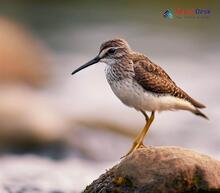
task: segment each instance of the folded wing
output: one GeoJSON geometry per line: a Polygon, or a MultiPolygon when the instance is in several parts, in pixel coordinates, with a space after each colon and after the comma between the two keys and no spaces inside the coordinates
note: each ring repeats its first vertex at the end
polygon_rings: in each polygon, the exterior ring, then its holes
{"type": "Polygon", "coordinates": [[[175,83],[163,69],[150,61],[148,58],[143,58],[143,60],[132,61],[134,62],[134,69],[135,75],[134,79],[146,90],[153,93],[158,94],[166,94],[183,99],[188,101],[193,105],[198,108],[205,108],[205,106],[192,98],[185,92],[176,85],[175,83]]]}

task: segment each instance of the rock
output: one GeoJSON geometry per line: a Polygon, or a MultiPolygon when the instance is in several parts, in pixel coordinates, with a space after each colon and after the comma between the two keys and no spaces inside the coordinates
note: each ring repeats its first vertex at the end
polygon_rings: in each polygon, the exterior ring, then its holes
{"type": "Polygon", "coordinates": [[[5,17],[0,17],[0,71],[0,84],[23,84],[28,85],[32,87],[40,87],[44,86],[48,84],[51,77],[50,68],[50,64],[48,56],[49,52],[40,40],[33,35],[32,33],[19,23],[5,17]]]}
{"type": "Polygon", "coordinates": [[[190,150],[177,147],[147,147],[136,150],[133,154],[128,156],[118,164],[102,175],[84,190],[84,193],[104,193],[108,192],[121,193],[129,193],[133,192],[138,193],[177,193],[220,192],[220,162],[211,158],[210,157],[190,150]]]}
{"type": "Polygon", "coordinates": [[[26,147],[46,145],[59,142],[64,141],[70,129],[67,116],[59,110],[51,100],[35,90],[34,90],[27,86],[4,86],[0,85],[0,150],[4,147],[8,148],[9,147],[22,148],[26,147]]]}

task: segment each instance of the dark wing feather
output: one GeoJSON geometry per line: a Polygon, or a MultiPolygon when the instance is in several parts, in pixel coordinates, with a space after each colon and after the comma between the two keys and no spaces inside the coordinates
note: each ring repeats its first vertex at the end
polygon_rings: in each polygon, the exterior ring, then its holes
{"type": "Polygon", "coordinates": [[[134,70],[135,74],[134,79],[145,89],[153,93],[158,94],[169,94],[175,97],[186,100],[193,104],[193,105],[198,108],[202,108],[206,107],[202,104],[193,99],[175,84],[175,83],[163,69],[150,61],[149,59],[145,57],[141,60],[133,60],[134,64],[134,70]]]}

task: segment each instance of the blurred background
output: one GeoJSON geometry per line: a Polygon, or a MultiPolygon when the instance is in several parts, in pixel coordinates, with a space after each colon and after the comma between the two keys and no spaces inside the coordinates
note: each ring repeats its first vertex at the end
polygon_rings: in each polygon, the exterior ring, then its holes
{"type": "Polygon", "coordinates": [[[100,44],[104,41],[118,37],[126,39],[134,50],[144,53],[153,61],[167,71],[176,83],[193,97],[206,105],[207,109],[203,111],[211,120],[207,121],[186,112],[164,112],[156,114],[156,118],[145,141],[146,145],[163,146],[180,146],[208,154],[216,158],[220,158],[220,108],[219,104],[220,90],[219,78],[220,68],[219,64],[220,54],[220,27],[219,23],[220,15],[220,4],[217,0],[183,1],[72,1],[65,0],[61,1],[38,0],[34,1],[10,1],[1,1],[0,12],[0,193],[29,192],[59,192],[72,193],[79,192],[107,169],[117,162],[129,149],[136,134],[145,124],[144,116],[133,109],[124,106],[116,97],[111,90],[105,78],[104,69],[106,64],[100,63],[84,70],[74,76],[70,75],[72,71],[97,55],[100,44]],[[177,9],[195,9],[198,8],[211,10],[211,15],[173,17],[172,19],[162,17],[167,8],[173,12],[177,9]]]}

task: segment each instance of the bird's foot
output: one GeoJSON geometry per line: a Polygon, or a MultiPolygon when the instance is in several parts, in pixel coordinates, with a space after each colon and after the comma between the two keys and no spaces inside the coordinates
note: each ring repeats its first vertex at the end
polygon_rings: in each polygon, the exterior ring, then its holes
{"type": "Polygon", "coordinates": [[[137,149],[142,148],[146,148],[146,146],[142,143],[144,142],[140,143],[138,147],[137,148],[137,149]]]}
{"type": "Polygon", "coordinates": [[[143,143],[144,142],[137,142],[135,141],[132,146],[128,153],[120,158],[122,159],[126,157],[132,153],[136,150],[140,148],[144,148],[145,147],[143,143]]]}

